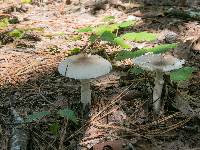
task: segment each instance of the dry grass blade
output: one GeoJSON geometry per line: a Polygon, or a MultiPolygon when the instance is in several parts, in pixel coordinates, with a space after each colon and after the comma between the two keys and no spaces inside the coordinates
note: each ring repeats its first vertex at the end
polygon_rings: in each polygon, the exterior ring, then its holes
{"type": "Polygon", "coordinates": [[[104,124],[99,124],[97,123],[93,126],[97,126],[98,128],[113,129],[118,131],[121,130],[125,132],[133,133],[131,134],[134,136],[138,137],[149,138],[136,132],[134,131],[136,130],[132,130],[132,129],[121,126],[110,125],[104,124]]]}
{"type": "Polygon", "coordinates": [[[162,118],[161,118],[158,120],[151,122],[153,123],[148,124],[149,126],[152,125],[156,125],[168,120],[176,116],[182,114],[179,112],[177,112],[171,115],[167,116],[166,116],[162,118]]]}
{"type": "Polygon", "coordinates": [[[120,106],[116,106],[108,112],[104,114],[103,115],[103,116],[96,118],[97,119],[90,123],[93,124],[94,124],[102,119],[106,117],[110,114],[112,114],[112,113],[120,108],[120,106]]]}
{"type": "Polygon", "coordinates": [[[184,120],[172,125],[165,128],[160,129],[152,130],[148,133],[146,134],[149,136],[156,135],[157,136],[168,132],[182,126],[186,123],[192,119],[192,117],[189,117],[184,120]]]}
{"type": "MultiPolygon", "coordinates": [[[[91,118],[88,122],[92,122],[103,113],[105,112],[103,111],[105,111],[117,102],[121,100],[121,97],[127,93],[129,88],[132,86],[133,86],[134,83],[133,83],[130,85],[123,91],[114,99],[109,103],[111,104],[109,104],[105,107],[99,112],[91,118]]],[[[139,81],[136,85],[135,83],[135,86],[139,84],[139,81]]]]}

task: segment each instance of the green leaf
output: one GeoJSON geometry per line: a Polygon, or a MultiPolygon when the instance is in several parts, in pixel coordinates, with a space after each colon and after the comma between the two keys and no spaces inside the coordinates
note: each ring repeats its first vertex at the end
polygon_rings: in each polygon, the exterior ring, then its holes
{"type": "Polygon", "coordinates": [[[80,53],[80,48],[76,48],[69,50],[71,54],[76,54],[80,53]]]}
{"type": "Polygon", "coordinates": [[[0,29],[4,29],[4,28],[8,27],[9,23],[9,22],[8,18],[3,18],[5,19],[1,19],[0,22],[0,29]]]}
{"type": "Polygon", "coordinates": [[[105,22],[109,22],[114,20],[116,18],[113,16],[107,16],[103,18],[104,23],[105,22]]]}
{"type": "Polygon", "coordinates": [[[112,32],[106,31],[102,33],[100,37],[101,40],[103,41],[107,41],[113,43],[114,41],[115,36],[116,37],[112,32]]]}
{"type": "Polygon", "coordinates": [[[98,38],[98,36],[94,34],[91,34],[89,38],[89,40],[91,43],[95,42],[98,38]]]}
{"type": "Polygon", "coordinates": [[[127,28],[134,25],[135,23],[136,22],[131,20],[129,21],[125,21],[121,23],[120,23],[117,25],[121,28],[127,28]]]}
{"type": "Polygon", "coordinates": [[[118,29],[118,25],[116,24],[107,25],[103,24],[104,25],[100,25],[94,28],[93,32],[97,35],[100,35],[106,31],[111,32],[113,32],[118,29]]]}
{"type": "Polygon", "coordinates": [[[114,39],[114,42],[122,48],[126,49],[130,49],[132,47],[130,45],[126,43],[126,42],[123,38],[119,37],[118,37],[114,39]]]}
{"type": "Polygon", "coordinates": [[[55,122],[57,123],[54,123],[50,124],[50,125],[49,129],[52,134],[57,135],[58,135],[60,127],[59,123],[55,122]]]}
{"type": "Polygon", "coordinates": [[[129,72],[133,74],[137,75],[141,74],[145,72],[142,68],[138,67],[134,67],[130,69],[129,68],[129,72]]]}
{"type": "Polygon", "coordinates": [[[86,27],[78,29],[77,32],[84,33],[89,33],[87,32],[91,33],[93,30],[92,31],[92,27],[88,26],[90,27],[86,27]]]}
{"type": "Polygon", "coordinates": [[[50,114],[50,112],[46,111],[40,111],[42,112],[38,112],[31,114],[33,115],[28,115],[25,120],[25,122],[29,122],[38,121],[40,120],[44,117],[50,114]]]}
{"type": "Polygon", "coordinates": [[[193,67],[184,67],[179,69],[178,69],[171,72],[170,73],[170,79],[174,81],[180,81],[189,80],[192,74],[196,69],[193,67]]]}
{"type": "Polygon", "coordinates": [[[79,53],[80,53],[81,49],[79,48],[72,48],[74,49],[67,50],[65,51],[65,55],[68,56],[75,55],[79,53]]]}
{"type": "Polygon", "coordinates": [[[110,29],[106,26],[108,25],[100,25],[96,27],[95,27],[93,31],[96,35],[100,35],[104,32],[106,31],[110,31],[110,29]]]}
{"type": "Polygon", "coordinates": [[[151,52],[155,54],[164,53],[168,51],[177,47],[177,44],[175,43],[173,44],[165,44],[159,45],[155,47],[151,48],[145,48],[135,51],[128,51],[124,50],[119,52],[116,57],[117,60],[121,60],[131,58],[135,58],[145,54],[146,53],[151,52]]]}
{"type": "Polygon", "coordinates": [[[76,116],[74,112],[74,111],[71,110],[67,108],[63,109],[62,109],[58,111],[58,115],[60,115],[60,116],[68,119],[73,122],[77,124],[77,120],[78,121],[76,116]]]}
{"type": "Polygon", "coordinates": [[[9,35],[15,38],[19,38],[18,39],[23,37],[25,33],[26,32],[20,29],[14,29],[13,31],[9,32],[9,35]]]}
{"type": "Polygon", "coordinates": [[[149,41],[153,41],[157,39],[157,36],[155,34],[146,32],[141,32],[137,33],[133,32],[134,33],[127,33],[123,35],[122,34],[122,38],[125,38],[123,39],[137,42],[149,41]]]}
{"type": "Polygon", "coordinates": [[[116,24],[110,24],[109,26],[108,24],[109,31],[112,32],[117,31],[115,30],[119,29],[118,25],[116,24]]]}

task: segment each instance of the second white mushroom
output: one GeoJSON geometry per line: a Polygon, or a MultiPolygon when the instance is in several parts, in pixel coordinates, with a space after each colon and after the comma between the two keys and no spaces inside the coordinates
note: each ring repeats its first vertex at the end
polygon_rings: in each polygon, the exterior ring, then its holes
{"type": "Polygon", "coordinates": [[[160,114],[161,101],[161,97],[164,81],[163,76],[165,72],[168,72],[177,69],[182,68],[182,66],[185,62],[184,60],[180,60],[170,55],[166,55],[158,54],[147,53],[146,55],[143,55],[134,59],[133,58],[133,63],[145,70],[152,71],[156,73],[154,84],[153,95],[153,109],[156,114],[160,114]]]}

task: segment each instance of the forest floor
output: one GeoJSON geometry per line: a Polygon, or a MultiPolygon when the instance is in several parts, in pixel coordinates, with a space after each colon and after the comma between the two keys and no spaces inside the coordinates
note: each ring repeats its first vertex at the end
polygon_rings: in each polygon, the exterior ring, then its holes
{"type": "MultiPolygon", "coordinates": [[[[60,76],[57,70],[58,63],[65,57],[69,55],[68,50],[87,45],[87,34],[80,34],[75,31],[79,28],[101,23],[103,18],[107,16],[114,16],[118,22],[127,19],[130,15],[138,21],[136,25],[127,30],[136,32],[143,31],[159,34],[160,39],[164,44],[163,35],[169,32],[176,33],[178,37],[175,42],[179,42],[179,47],[172,52],[177,57],[186,59],[186,66],[192,66],[200,68],[200,26],[198,21],[182,19],[178,18],[165,16],[163,12],[165,8],[145,7],[141,7],[137,6],[125,11],[112,7],[106,10],[100,10],[94,15],[88,12],[79,11],[77,6],[69,5],[61,11],[61,3],[55,3],[42,6],[32,5],[27,4],[17,8],[11,4],[2,4],[0,12],[0,18],[8,17],[12,19],[18,18],[19,22],[14,24],[10,24],[5,28],[0,30],[0,39],[2,44],[0,46],[0,112],[1,116],[0,137],[1,149],[7,150],[12,126],[10,114],[10,108],[12,107],[24,118],[28,115],[35,112],[48,111],[53,113],[51,116],[44,117],[41,120],[23,125],[30,133],[29,149],[41,149],[39,150],[57,149],[61,144],[63,149],[71,150],[80,149],[88,149],[100,142],[114,140],[122,140],[135,150],[145,150],[149,149],[156,150],[196,150],[200,149],[200,116],[196,116],[181,112],[172,105],[176,101],[184,99],[194,108],[198,111],[200,104],[200,71],[195,71],[189,81],[181,82],[176,86],[173,84],[166,84],[165,90],[169,92],[162,97],[166,102],[163,115],[156,119],[150,114],[145,111],[146,103],[152,96],[153,74],[149,73],[134,75],[127,72],[130,67],[129,61],[122,61],[119,66],[116,66],[110,74],[92,81],[92,116],[87,120],[85,124],[81,124],[80,85],[78,81],[60,76]],[[79,119],[79,123],[75,124],[69,121],[67,125],[63,119],[54,113],[62,108],[70,108],[75,112],[79,119]],[[14,39],[5,34],[15,29],[22,29],[27,31],[25,37],[14,39]],[[60,140],[66,127],[65,140],[60,140]]],[[[110,46],[100,48],[90,53],[100,55],[110,60],[114,64],[116,62],[113,57],[119,49],[110,46]]],[[[142,48],[152,45],[147,42],[135,43],[136,46],[142,48]]]]}

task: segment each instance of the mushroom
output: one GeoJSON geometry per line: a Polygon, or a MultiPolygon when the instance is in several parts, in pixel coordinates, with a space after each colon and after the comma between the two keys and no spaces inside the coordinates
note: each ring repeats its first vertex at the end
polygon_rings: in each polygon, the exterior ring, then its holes
{"type": "Polygon", "coordinates": [[[85,111],[85,108],[88,104],[90,107],[91,101],[91,95],[90,84],[90,80],[106,74],[110,72],[112,68],[112,66],[110,62],[103,58],[97,55],[90,55],[84,54],[81,54],[77,55],[71,56],[65,59],[59,64],[58,69],[59,73],[62,75],[70,78],[79,79],[81,83],[81,101],[83,104],[83,108],[85,111]]]}
{"type": "Polygon", "coordinates": [[[162,89],[163,87],[164,81],[163,76],[165,72],[168,72],[177,69],[182,68],[182,66],[185,62],[184,60],[180,60],[170,55],[156,54],[150,53],[145,54],[147,55],[143,55],[136,58],[132,60],[134,64],[138,65],[140,67],[145,70],[152,71],[154,71],[156,74],[155,81],[154,81],[153,98],[153,107],[154,113],[159,114],[160,114],[161,100],[162,89]]]}

